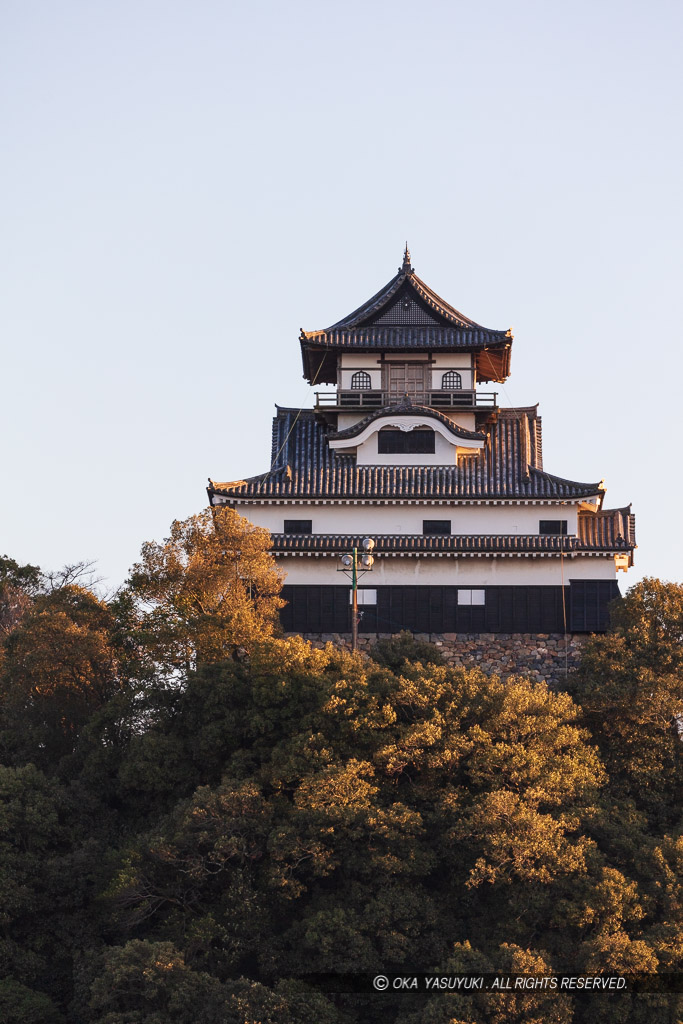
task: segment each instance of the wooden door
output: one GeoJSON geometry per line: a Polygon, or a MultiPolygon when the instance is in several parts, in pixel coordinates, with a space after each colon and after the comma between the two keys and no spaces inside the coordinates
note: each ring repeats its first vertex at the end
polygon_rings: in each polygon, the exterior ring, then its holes
{"type": "Polygon", "coordinates": [[[425,364],[419,363],[390,364],[388,366],[388,389],[389,397],[392,402],[399,402],[407,394],[412,402],[419,402],[424,400],[425,392],[425,364]]]}

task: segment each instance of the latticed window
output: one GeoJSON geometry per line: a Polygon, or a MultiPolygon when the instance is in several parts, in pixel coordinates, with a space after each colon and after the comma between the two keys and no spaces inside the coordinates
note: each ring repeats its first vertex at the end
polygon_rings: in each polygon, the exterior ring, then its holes
{"type": "Polygon", "coordinates": [[[442,389],[449,390],[458,390],[462,389],[462,379],[461,374],[456,371],[452,370],[443,374],[442,379],[442,389]]]}
{"type": "Polygon", "coordinates": [[[351,380],[351,388],[358,390],[370,390],[372,386],[372,382],[370,374],[365,371],[358,371],[353,373],[351,380]]]}

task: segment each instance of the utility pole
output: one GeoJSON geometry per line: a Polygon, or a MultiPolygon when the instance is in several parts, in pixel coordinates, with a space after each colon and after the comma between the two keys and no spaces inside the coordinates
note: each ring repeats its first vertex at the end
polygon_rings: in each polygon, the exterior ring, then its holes
{"type": "Polygon", "coordinates": [[[346,553],[341,556],[341,567],[337,570],[343,572],[351,578],[352,585],[351,596],[351,627],[352,651],[356,651],[358,646],[358,576],[371,570],[375,559],[371,553],[375,546],[375,541],[371,538],[366,537],[362,542],[364,552],[359,559],[358,545],[354,545],[351,552],[346,553]]]}
{"type": "Polygon", "coordinates": [[[352,651],[356,651],[358,643],[358,614],[357,591],[357,576],[358,550],[355,545],[352,550],[352,557],[353,561],[352,566],[352,651]]]}

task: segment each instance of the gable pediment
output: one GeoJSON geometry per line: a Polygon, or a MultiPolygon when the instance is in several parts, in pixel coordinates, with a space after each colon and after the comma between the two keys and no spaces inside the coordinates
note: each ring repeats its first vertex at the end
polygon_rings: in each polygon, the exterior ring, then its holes
{"type": "Polygon", "coordinates": [[[440,326],[444,321],[433,316],[415,298],[405,293],[379,316],[370,321],[371,325],[400,327],[407,326],[440,326]]]}

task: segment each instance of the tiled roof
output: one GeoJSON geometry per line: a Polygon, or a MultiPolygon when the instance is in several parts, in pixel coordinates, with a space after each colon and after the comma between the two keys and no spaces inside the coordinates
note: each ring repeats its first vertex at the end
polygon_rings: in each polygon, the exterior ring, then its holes
{"type": "Polygon", "coordinates": [[[370,299],[353,312],[326,329],[313,331],[301,331],[300,338],[305,377],[320,383],[335,382],[336,366],[330,355],[338,350],[397,350],[410,351],[431,350],[480,352],[485,349],[499,350],[499,354],[489,366],[478,360],[477,369],[480,379],[502,380],[509,374],[509,348],[512,341],[511,331],[485,328],[462,314],[439,296],[415,274],[409,262],[405,263],[392,279],[370,299]]]}
{"type": "Polygon", "coordinates": [[[273,422],[272,467],[269,472],[244,480],[222,483],[210,481],[209,496],[247,499],[367,499],[433,500],[502,499],[579,499],[602,493],[602,483],[586,483],[568,480],[543,472],[541,459],[540,422],[536,408],[501,410],[497,421],[487,428],[487,439],[483,449],[459,459],[457,466],[427,466],[357,465],[352,457],[335,455],[328,445],[329,434],[312,410],[279,409],[273,422]]]}
{"type": "MultiPolygon", "coordinates": [[[[593,551],[627,551],[635,545],[616,535],[617,520],[624,510],[614,510],[599,516],[604,526],[609,522],[611,527],[595,531],[585,530],[585,517],[580,517],[579,536],[503,534],[489,535],[372,535],[375,542],[374,553],[440,553],[463,554],[470,552],[481,553],[558,553],[576,554],[593,551]]],[[[348,552],[359,540],[358,535],[306,534],[298,535],[277,533],[273,536],[273,551],[277,553],[300,552],[336,553],[348,552]]],[[[592,513],[594,519],[599,517],[592,513]]]]}
{"type": "Polygon", "coordinates": [[[578,517],[579,525],[579,535],[584,546],[589,547],[614,549],[625,548],[632,549],[636,546],[635,539],[635,517],[631,512],[631,505],[624,508],[603,510],[596,513],[580,512],[578,517]]]}
{"type": "Polygon", "coordinates": [[[491,331],[479,327],[460,329],[445,325],[396,327],[379,325],[350,330],[330,328],[326,331],[302,332],[301,341],[316,345],[347,349],[370,349],[375,348],[416,350],[421,349],[472,350],[510,341],[509,333],[502,331],[491,331]]]}
{"type": "Polygon", "coordinates": [[[459,426],[451,419],[436,410],[430,408],[412,404],[408,401],[400,404],[379,408],[360,421],[343,430],[327,434],[328,440],[339,440],[351,438],[360,434],[369,424],[382,417],[402,415],[417,415],[422,417],[435,419],[444,425],[454,435],[461,438],[475,440],[482,440],[486,436],[479,432],[469,431],[459,426]]]}

